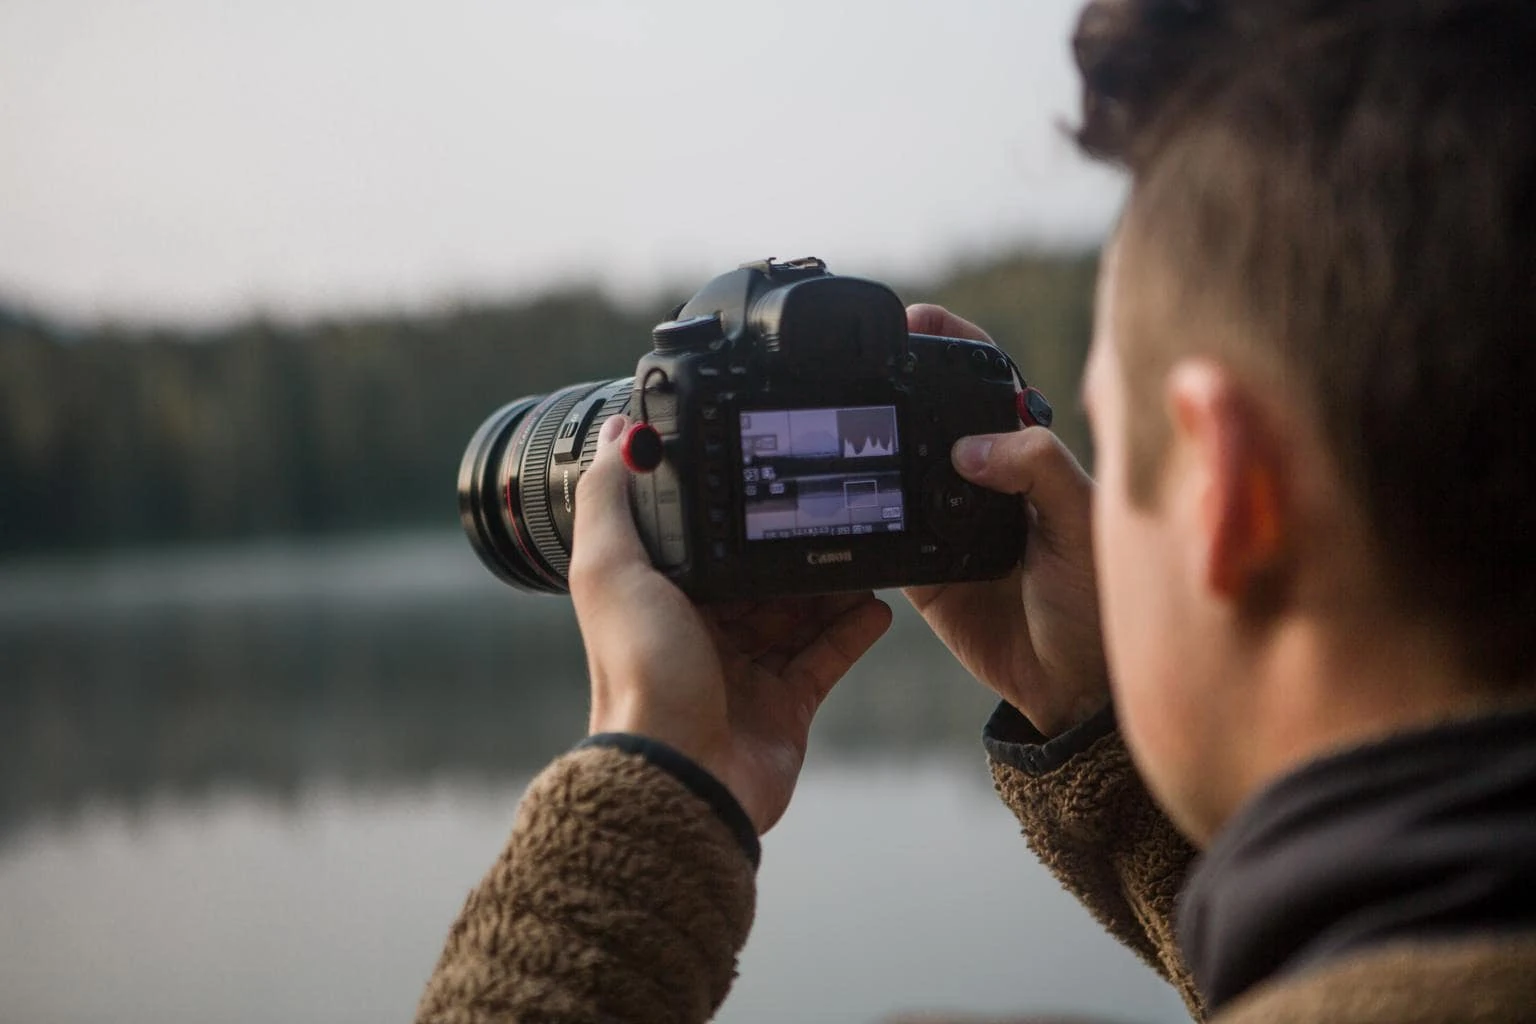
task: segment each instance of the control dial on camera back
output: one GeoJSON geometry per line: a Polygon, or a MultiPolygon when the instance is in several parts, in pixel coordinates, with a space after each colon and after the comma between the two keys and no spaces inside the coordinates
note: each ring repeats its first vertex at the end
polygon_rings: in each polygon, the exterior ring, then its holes
{"type": "Polygon", "coordinates": [[[984,493],[961,478],[947,465],[935,465],[924,478],[922,493],[928,524],[938,535],[952,543],[956,543],[968,537],[974,530],[985,499],[984,493]]]}

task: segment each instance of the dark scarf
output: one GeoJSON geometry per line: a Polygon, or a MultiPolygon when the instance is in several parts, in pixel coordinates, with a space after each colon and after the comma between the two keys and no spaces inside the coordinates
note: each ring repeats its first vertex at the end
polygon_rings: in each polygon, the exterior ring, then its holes
{"type": "Polygon", "coordinates": [[[1536,930],[1536,708],[1442,725],[1316,761],[1271,785],[1243,807],[1216,839],[1195,870],[1181,899],[1177,924],[1179,941],[1199,988],[1213,1010],[1263,981],[1394,940],[1434,940],[1536,930]]]}

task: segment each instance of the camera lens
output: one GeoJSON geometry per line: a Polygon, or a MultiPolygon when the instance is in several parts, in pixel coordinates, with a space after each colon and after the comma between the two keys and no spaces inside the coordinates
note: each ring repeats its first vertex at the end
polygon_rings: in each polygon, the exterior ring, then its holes
{"type": "Polygon", "coordinates": [[[574,512],[575,484],[594,456],[599,426],[610,416],[626,410],[633,379],[581,383],[551,393],[521,398],[492,413],[470,441],[460,467],[458,486],[461,522],[478,556],[500,579],[521,589],[542,593],[566,593],[574,512]]]}

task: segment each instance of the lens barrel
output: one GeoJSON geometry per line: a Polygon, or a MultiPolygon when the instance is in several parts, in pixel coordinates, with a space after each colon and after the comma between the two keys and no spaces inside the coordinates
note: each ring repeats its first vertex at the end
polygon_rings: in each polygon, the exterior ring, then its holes
{"type": "Polygon", "coordinates": [[[461,462],[458,484],[461,523],[477,555],[495,575],[517,588],[540,593],[567,593],[576,481],[593,460],[600,423],[627,406],[633,379],[581,383],[546,394],[523,397],[494,412],[473,436],[461,462]]]}

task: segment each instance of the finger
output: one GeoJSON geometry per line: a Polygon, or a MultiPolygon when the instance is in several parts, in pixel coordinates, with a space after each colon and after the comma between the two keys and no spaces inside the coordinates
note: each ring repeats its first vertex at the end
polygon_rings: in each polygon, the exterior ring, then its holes
{"type": "Polygon", "coordinates": [[[722,634],[742,652],[755,659],[771,649],[790,641],[809,614],[809,606],[802,600],[777,600],[763,603],[743,618],[719,622],[722,634]]]}
{"type": "Polygon", "coordinates": [[[747,615],[735,620],[719,620],[721,632],[738,650],[754,660],[770,657],[764,666],[775,672],[820,634],[830,622],[843,612],[873,596],[868,591],[811,597],[787,597],[759,603],[747,615]],[[769,655],[778,651],[784,652],[782,657],[769,655]]]}
{"type": "Polygon", "coordinates": [[[1093,483],[1072,454],[1055,434],[1043,428],[1035,427],[1011,433],[966,437],[957,442],[952,452],[952,461],[957,472],[972,482],[996,491],[1020,495],[1027,498],[1038,514],[1040,528],[1059,529],[1071,524],[1087,528],[1093,483]]]}
{"type": "Polygon", "coordinates": [[[947,591],[949,585],[945,584],[932,585],[902,588],[902,593],[912,606],[920,613],[947,591]]]}
{"type": "Polygon", "coordinates": [[[837,593],[819,596],[813,599],[803,620],[784,646],[794,655],[800,652],[821,636],[828,626],[849,611],[873,601],[875,596],[869,591],[837,593]]]}
{"type": "Polygon", "coordinates": [[[721,635],[734,650],[753,660],[759,659],[775,648],[780,642],[780,631],[772,630],[753,620],[739,620],[734,622],[720,623],[718,627],[721,635]]]}
{"type": "Polygon", "coordinates": [[[723,624],[736,621],[748,616],[759,607],[759,602],[748,600],[735,600],[706,606],[708,615],[713,621],[723,624]]]}
{"type": "Polygon", "coordinates": [[[871,590],[843,592],[824,595],[812,599],[812,614],[824,620],[834,619],[847,610],[870,601],[875,597],[871,590]]]}
{"type": "Polygon", "coordinates": [[[754,656],[760,666],[774,674],[780,674],[790,662],[825,632],[829,625],[849,610],[874,600],[872,591],[838,593],[794,600],[799,616],[777,635],[768,649],[756,652],[754,656]]]}
{"type": "Polygon", "coordinates": [[[1019,604],[1022,566],[1016,566],[1008,575],[995,580],[958,582],[933,586],[905,588],[903,593],[914,607],[942,637],[947,629],[954,627],[974,630],[976,623],[994,620],[1019,604]]]}
{"type": "Polygon", "coordinates": [[[569,578],[573,591],[584,589],[588,580],[599,587],[615,572],[636,564],[650,565],[650,560],[637,531],[631,509],[630,474],[621,457],[618,440],[628,424],[625,416],[615,414],[603,423],[593,463],[578,480],[569,578]]]}
{"type": "Polygon", "coordinates": [[[728,680],[743,676],[752,664],[753,659],[740,650],[739,646],[727,634],[719,622],[705,620],[728,680]]]}
{"type": "Polygon", "coordinates": [[[993,343],[988,334],[977,325],[954,314],[941,306],[932,304],[915,304],[907,308],[908,330],[913,333],[951,337],[993,343]]]}
{"type": "Polygon", "coordinates": [[[892,610],[882,601],[871,597],[846,610],[829,624],[816,639],[790,660],[781,673],[787,684],[809,695],[814,702],[812,706],[819,705],[833,687],[888,629],[892,620],[892,610]]]}

